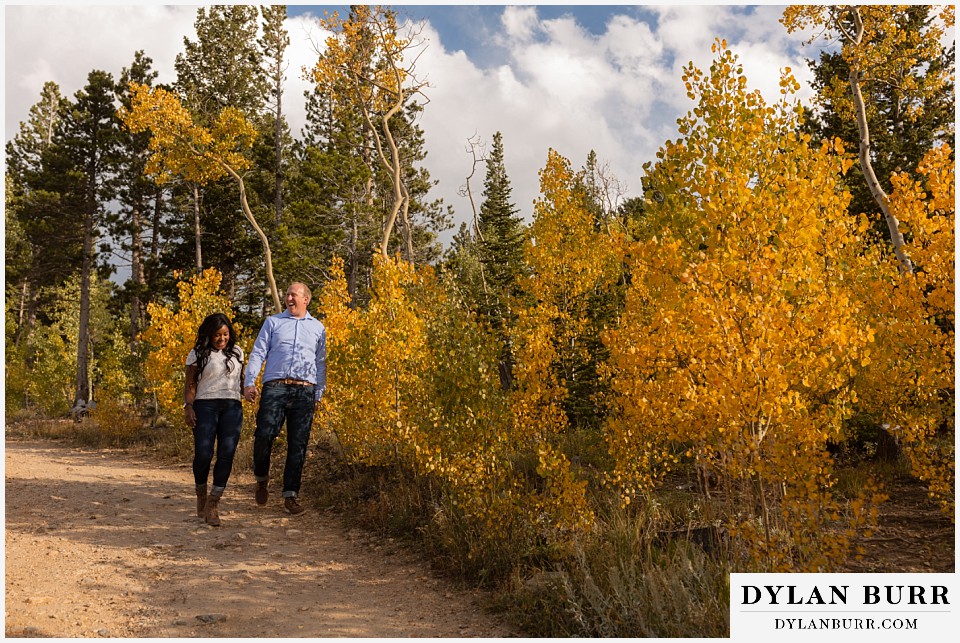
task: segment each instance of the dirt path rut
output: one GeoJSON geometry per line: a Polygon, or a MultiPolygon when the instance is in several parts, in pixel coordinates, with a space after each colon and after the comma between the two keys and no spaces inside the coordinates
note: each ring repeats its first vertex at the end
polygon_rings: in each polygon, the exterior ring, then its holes
{"type": "Polygon", "coordinates": [[[508,627],[479,606],[480,594],[458,589],[442,578],[434,577],[423,560],[391,542],[378,540],[360,531],[345,530],[337,518],[312,510],[296,518],[284,513],[275,489],[266,508],[257,508],[252,499],[252,476],[234,475],[221,503],[222,528],[207,527],[195,514],[190,467],[161,466],[125,453],[73,449],[57,443],[7,441],[5,453],[6,636],[101,637],[500,637],[513,635],[508,627]]]}

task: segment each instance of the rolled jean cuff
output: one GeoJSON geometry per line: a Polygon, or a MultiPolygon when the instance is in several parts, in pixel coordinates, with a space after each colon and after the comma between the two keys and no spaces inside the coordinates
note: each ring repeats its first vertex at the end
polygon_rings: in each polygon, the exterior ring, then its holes
{"type": "Polygon", "coordinates": [[[282,493],[282,497],[285,498],[296,498],[298,494],[294,491],[283,491],[282,493]]]}
{"type": "Polygon", "coordinates": [[[211,489],[211,495],[215,495],[217,496],[222,495],[225,489],[225,486],[218,486],[214,485],[211,489]]]}
{"type": "Polygon", "coordinates": [[[265,475],[263,476],[255,476],[256,481],[259,482],[264,482],[269,481],[269,475],[265,475]]]}

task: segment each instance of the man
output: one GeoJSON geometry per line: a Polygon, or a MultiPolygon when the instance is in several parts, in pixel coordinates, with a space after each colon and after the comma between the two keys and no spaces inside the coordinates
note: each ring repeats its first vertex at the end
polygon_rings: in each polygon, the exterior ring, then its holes
{"type": "Polygon", "coordinates": [[[257,482],[255,498],[258,505],[265,505],[268,499],[269,468],[272,446],[285,419],[287,423],[287,453],[283,478],[284,507],[291,514],[301,514],[304,510],[297,500],[301,484],[302,472],[316,404],[321,398],[326,386],[326,332],[323,324],[306,310],[312,295],[304,283],[295,282],[290,285],[285,294],[286,311],[269,317],[262,326],[250,354],[245,372],[244,398],[252,403],[257,397],[256,378],[263,366],[262,393],[257,415],[254,446],[254,474],[257,482]]]}

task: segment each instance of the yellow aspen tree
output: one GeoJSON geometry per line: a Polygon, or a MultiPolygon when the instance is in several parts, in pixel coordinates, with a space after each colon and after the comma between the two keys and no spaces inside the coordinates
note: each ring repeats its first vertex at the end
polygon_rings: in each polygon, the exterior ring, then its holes
{"type": "Polygon", "coordinates": [[[176,95],[161,88],[151,88],[144,85],[130,84],[130,108],[120,108],[120,118],[133,133],[150,131],[151,137],[148,148],[152,154],[144,170],[160,184],[168,182],[177,176],[199,185],[228,176],[237,183],[242,211],[259,238],[264,250],[265,271],[275,310],[280,313],[283,309],[273,272],[272,256],[268,238],[257,222],[248,204],[243,173],[251,164],[244,152],[250,148],[256,136],[256,129],[237,108],[226,107],[208,128],[197,123],[176,95]]]}
{"type": "Polygon", "coordinates": [[[393,121],[428,84],[416,77],[417,50],[422,44],[418,37],[419,27],[411,26],[406,38],[401,36],[394,10],[382,6],[353,5],[347,19],[341,19],[336,11],[322,19],[320,24],[333,33],[326,41],[326,47],[312,71],[318,88],[340,98],[335,109],[349,109],[359,111],[368,134],[375,147],[377,159],[392,180],[393,203],[383,227],[379,250],[383,259],[388,259],[390,238],[398,216],[402,217],[406,232],[406,253],[409,261],[414,260],[408,215],[410,205],[400,147],[395,135],[393,121]]]}
{"type": "Polygon", "coordinates": [[[379,466],[408,466],[414,462],[421,414],[426,406],[423,375],[429,368],[424,321],[407,291],[419,278],[412,265],[397,259],[384,259],[376,255],[371,300],[366,310],[353,316],[349,322],[346,341],[331,353],[331,367],[344,385],[338,393],[339,425],[334,427],[341,441],[352,450],[351,455],[364,464],[379,466]]]}
{"type": "Polygon", "coordinates": [[[615,465],[612,477],[627,501],[645,496],[671,469],[690,461],[711,469],[723,485],[725,502],[714,510],[733,536],[749,544],[751,570],[827,570],[845,558],[855,532],[870,515],[865,500],[845,507],[832,496],[831,460],[825,445],[838,437],[855,395],[851,382],[869,348],[872,335],[847,287],[845,275],[860,245],[859,232],[845,212],[849,198],[842,179],[849,166],[830,141],[815,149],[800,131],[801,109],[791,97],[799,86],[787,69],[781,81],[782,101],[768,106],[758,91],[748,91],[741,64],[721,41],[708,74],[688,65],[682,78],[696,107],[679,121],[680,138],[661,147],[656,165],[647,165],[649,236],[630,249],[631,280],[621,326],[605,334],[616,409],[606,427],[606,437],[615,465]]]}
{"type": "Polygon", "coordinates": [[[593,515],[585,500],[585,482],[577,480],[562,447],[563,437],[568,431],[568,420],[564,408],[572,375],[571,363],[588,360],[583,336],[588,326],[588,309],[591,295],[608,288],[615,281],[622,262],[624,238],[619,231],[598,227],[583,190],[583,176],[573,171],[569,161],[550,149],[545,167],[540,172],[541,195],[534,204],[534,220],[524,247],[524,257],[531,274],[520,282],[524,298],[533,304],[526,306],[516,301],[517,321],[511,332],[516,358],[515,387],[510,400],[516,441],[537,454],[538,472],[547,482],[544,504],[559,532],[580,530],[589,526],[593,515]]]}
{"type": "Polygon", "coordinates": [[[367,310],[350,310],[346,281],[339,263],[332,268],[333,279],[320,295],[321,309],[331,331],[337,329],[328,364],[328,379],[336,384],[322,407],[348,458],[366,465],[395,467],[406,474],[430,481],[425,485],[442,493],[444,510],[434,520],[455,520],[477,537],[469,539],[467,557],[486,561],[485,553],[509,543],[527,551],[545,541],[567,536],[590,513],[572,511],[582,497],[582,483],[564,478],[565,467],[551,461],[543,478],[547,493],[538,493],[528,478],[530,472],[523,458],[531,449],[519,449],[506,392],[501,388],[497,362],[502,346],[469,312],[463,310],[442,286],[431,266],[414,270],[410,263],[396,259],[385,261],[376,256],[372,299],[367,310]],[[571,492],[581,497],[569,499],[571,492]]]}
{"type": "Polygon", "coordinates": [[[531,274],[521,281],[524,297],[533,302],[533,306],[525,307],[518,301],[519,319],[516,325],[518,412],[525,414],[539,408],[540,417],[518,417],[518,426],[538,427],[532,439],[541,440],[563,432],[566,422],[562,412],[562,405],[573,373],[569,363],[588,359],[584,338],[588,323],[588,311],[591,295],[608,289],[617,279],[622,262],[625,237],[619,230],[598,227],[594,213],[589,209],[583,189],[583,174],[573,171],[568,160],[550,149],[546,165],[540,172],[541,197],[534,203],[534,220],[524,247],[524,257],[531,274]]]}
{"type": "Polygon", "coordinates": [[[902,274],[881,257],[869,255],[864,258],[866,277],[860,281],[860,296],[869,308],[878,335],[871,365],[860,375],[857,388],[861,396],[861,407],[867,412],[884,419],[890,432],[897,437],[915,475],[923,481],[948,516],[954,515],[955,461],[955,273],[955,164],[950,146],[941,146],[927,153],[917,169],[920,180],[915,180],[903,172],[892,177],[891,208],[903,223],[910,239],[907,246],[917,268],[913,274],[902,274]]]}
{"type": "MultiPolygon", "coordinates": [[[[148,392],[156,394],[159,407],[170,418],[182,418],[182,399],[184,379],[184,366],[187,355],[194,345],[197,330],[205,317],[216,312],[229,312],[232,304],[220,290],[221,276],[217,269],[209,268],[185,281],[178,281],[178,306],[170,307],[150,302],[147,308],[149,324],[141,339],[148,348],[149,356],[144,366],[148,392]]],[[[239,336],[243,329],[239,324],[233,324],[239,336]]],[[[249,347],[241,342],[241,346],[248,352],[249,347]]]]}
{"type": "Polygon", "coordinates": [[[320,417],[324,418],[328,429],[333,430],[343,425],[343,417],[341,397],[349,386],[355,374],[349,374],[345,377],[340,360],[344,350],[350,345],[351,331],[359,312],[350,307],[350,296],[342,258],[335,257],[330,268],[329,277],[317,297],[319,313],[327,330],[327,377],[328,385],[318,410],[320,417]]]}
{"type": "Polygon", "coordinates": [[[916,116],[922,112],[924,96],[950,89],[953,79],[948,69],[931,69],[923,75],[903,74],[902,70],[916,67],[921,61],[933,59],[946,30],[954,25],[954,11],[952,6],[944,6],[938,21],[930,21],[923,30],[909,30],[898,27],[897,17],[907,9],[901,5],[793,5],[785,10],[782,20],[789,32],[812,27],[818,33],[810,39],[840,40],[841,54],[849,69],[846,87],[835,85],[827,89],[832,103],[841,111],[848,111],[856,121],[860,137],[859,160],[866,182],[886,222],[895,254],[903,270],[911,273],[913,264],[905,249],[905,243],[898,218],[890,206],[890,199],[874,171],[871,159],[871,134],[866,113],[870,107],[863,97],[863,86],[872,82],[895,84],[906,95],[914,97],[911,109],[916,116]]]}

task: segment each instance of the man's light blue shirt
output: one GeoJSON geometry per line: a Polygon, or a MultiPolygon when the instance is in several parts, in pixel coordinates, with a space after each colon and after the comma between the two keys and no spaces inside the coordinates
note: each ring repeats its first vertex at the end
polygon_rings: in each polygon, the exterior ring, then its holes
{"type": "Polygon", "coordinates": [[[253,386],[262,366],[264,366],[262,381],[267,382],[272,380],[289,378],[306,381],[316,385],[315,399],[319,401],[326,387],[326,331],[322,323],[307,312],[303,318],[296,318],[287,311],[268,317],[262,326],[248,358],[244,386],[253,386]]]}

